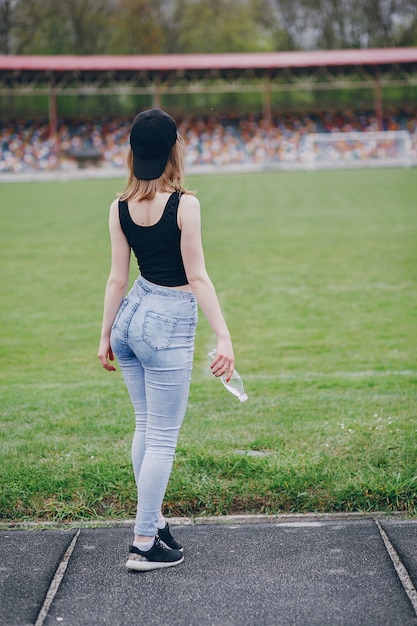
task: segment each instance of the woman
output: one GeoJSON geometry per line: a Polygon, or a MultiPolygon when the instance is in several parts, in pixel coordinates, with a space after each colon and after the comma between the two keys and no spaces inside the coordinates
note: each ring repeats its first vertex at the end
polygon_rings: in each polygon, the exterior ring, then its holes
{"type": "Polygon", "coordinates": [[[230,335],[221,311],[215,290],[206,270],[201,238],[200,206],[198,200],[183,188],[184,158],[184,143],[177,133],[176,122],[166,113],[156,108],[137,114],[131,129],[128,162],[130,175],[124,191],[111,205],[109,223],[112,253],[111,269],[105,292],[103,322],[98,357],[103,367],[109,371],[115,371],[112,361],[117,357],[135,411],[136,425],[132,447],[132,461],[138,492],[137,514],[134,528],[135,536],[126,566],[130,569],[146,570],[177,565],[183,561],[182,547],[172,536],[161,511],[162,503],[171,471],[180,427],[186,410],[191,376],[198,303],[217,337],[217,354],[211,365],[214,376],[233,375],[234,357],[230,335]],[[131,249],[137,257],[140,274],[126,298],[131,249]]]}

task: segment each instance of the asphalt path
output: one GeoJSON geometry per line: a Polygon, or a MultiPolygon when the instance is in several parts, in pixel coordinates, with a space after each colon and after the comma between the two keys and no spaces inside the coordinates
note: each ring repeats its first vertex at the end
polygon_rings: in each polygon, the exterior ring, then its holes
{"type": "Polygon", "coordinates": [[[171,523],[172,533],[184,546],[185,559],[183,564],[171,568],[147,572],[130,572],[125,567],[128,547],[132,540],[132,529],[128,527],[87,528],[64,530],[4,530],[0,532],[0,624],[8,626],[99,626],[131,626],[140,624],[152,626],[348,626],[417,626],[417,520],[376,519],[368,518],[350,520],[342,517],[326,520],[299,517],[298,521],[286,521],[277,517],[252,521],[223,519],[213,523],[171,523]]]}

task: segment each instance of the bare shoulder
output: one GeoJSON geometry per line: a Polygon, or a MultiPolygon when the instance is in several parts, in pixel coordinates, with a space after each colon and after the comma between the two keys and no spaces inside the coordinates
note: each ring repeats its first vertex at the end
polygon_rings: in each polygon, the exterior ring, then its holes
{"type": "Polygon", "coordinates": [[[117,198],[111,203],[110,208],[110,212],[113,213],[117,212],[118,211],[119,199],[117,198]]]}
{"type": "Polygon", "coordinates": [[[118,221],[119,217],[119,199],[117,198],[111,203],[110,208],[110,220],[117,218],[118,221]]]}
{"type": "Polygon", "coordinates": [[[118,208],[118,199],[116,199],[111,203],[110,207],[109,216],[109,225],[111,229],[116,229],[116,230],[120,229],[119,209],[118,208]]]}
{"type": "Polygon", "coordinates": [[[200,205],[199,201],[196,196],[195,196],[191,194],[185,193],[181,195],[180,204],[180,206],[185,208],[187,210],[198,210],[200,209],[200,205]]]}
{"type": "Polygon", "coordinates": [[[188,194],[183,194],[180,200],[178,214],[178,225],[181,230],[186,226],[192,227],[192,225],[199,224],[200,220],[200,204],[198,200],[194,195],[188,194]]]}

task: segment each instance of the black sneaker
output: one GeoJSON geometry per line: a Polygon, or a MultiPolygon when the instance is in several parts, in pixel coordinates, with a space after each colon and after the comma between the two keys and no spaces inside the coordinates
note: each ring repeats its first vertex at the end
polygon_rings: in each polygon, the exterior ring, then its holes
{"type": "Polygon", "coordinates": [[[157,536],[153,546],[149,551],[143,551],[132,545],[129,549],[129,557],[126,565],[127,569],[143,571],[169,567],[177,565],[183,562],[184,556],[181,551],[166,548],[161,542],[157,536]]]}
{"type": "Polygon", "coordinates": [[[178,542],[174,539],[170,531],[168,523],[166,523],[164,529],[158,529],[158,535],[162,543],[167,547],[171,549],[176,550],[183,551],[183,546],[178,542]]]}

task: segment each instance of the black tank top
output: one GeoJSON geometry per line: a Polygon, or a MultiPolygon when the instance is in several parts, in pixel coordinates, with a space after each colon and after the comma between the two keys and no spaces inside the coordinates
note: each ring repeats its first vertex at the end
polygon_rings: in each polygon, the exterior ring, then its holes
{"type": "Polygon", "coordinates": [[[121,227],[131,248],[136,256],[140,273],[146,280],[159,285],[172,287],[188,284],[180,249],[181,231],[178,226],[177,219],[177,214],[180,196],[180,192],[173,192],[169,198],[159,221],[154,225],[143,227],[136,224],[132,219],[129,212],[127,201],[119,201],[119,216],[121,227]]]}

